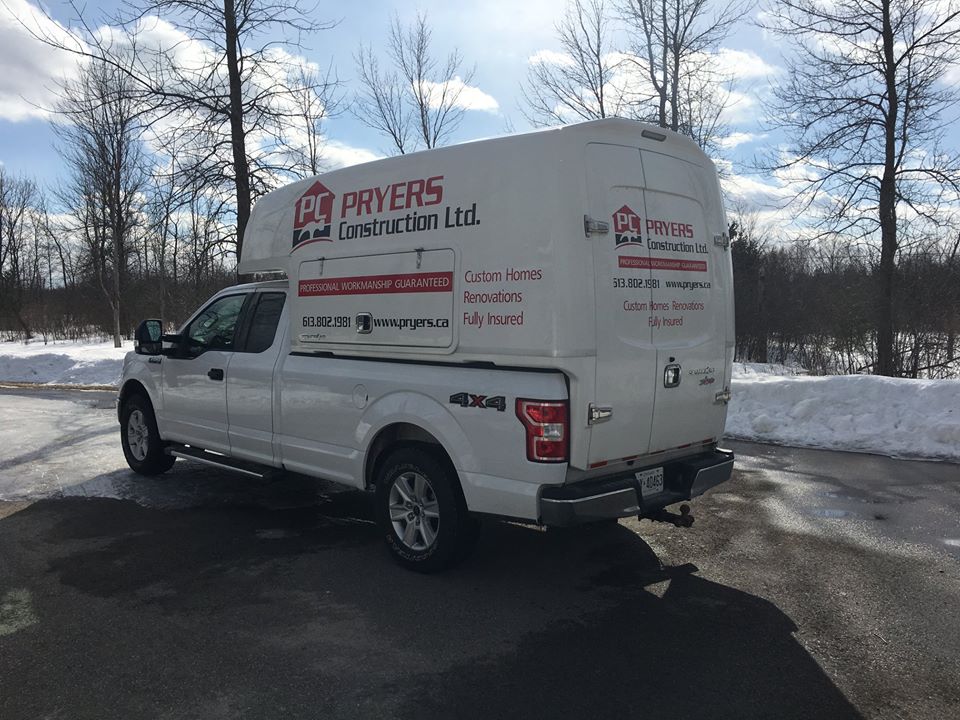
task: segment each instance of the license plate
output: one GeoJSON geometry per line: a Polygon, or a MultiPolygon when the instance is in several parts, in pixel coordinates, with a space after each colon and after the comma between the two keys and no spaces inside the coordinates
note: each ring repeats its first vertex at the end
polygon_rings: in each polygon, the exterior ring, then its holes
{"type": "Polygon", "coordinates": [[[638,480],[641,490],[642,497],[663,492],[664,486],[663,471],[662,467],[655,468],[636,472],[634,477],[638,480]]]}

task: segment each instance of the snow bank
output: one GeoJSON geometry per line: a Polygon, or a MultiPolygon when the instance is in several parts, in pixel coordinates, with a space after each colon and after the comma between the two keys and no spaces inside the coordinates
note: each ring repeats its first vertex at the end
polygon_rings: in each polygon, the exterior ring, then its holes
{"type": "Polygon", "coordinates": [[[809,447],[868,452],[894,456],[934,458],[960,461],[960,380],[919,380],[886,378],[874,376],[840,376],[812,377],[797,375],[779,366],[752,365],[748,367],[735,367],[726,433],[729,437],[809,447]]]}
{"type": "Polygon", "coordinates": [[[113,341],[101,342],[60,342],[44,344],[35,341],[27,344],[16,342],[0,343],[0,381],[82,386],[101,385],[118,385],[121,373],[123,357],[133,346],[129,341],[123,348],[113,348],[113,341]]]}

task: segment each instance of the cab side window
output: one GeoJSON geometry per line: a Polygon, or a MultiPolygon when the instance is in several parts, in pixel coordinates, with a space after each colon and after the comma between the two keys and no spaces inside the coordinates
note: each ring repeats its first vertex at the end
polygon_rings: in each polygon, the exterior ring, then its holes
{"type": "Polygon", "coordinates": [[[245,352],[256,353],[265,351],[273,344],[277,331],[278,324],[285,300],[285,293],[260,293],[256,306],[251,319],[245,347],[245,352]]]}
{"type": "Polygon", "coordinates": [[[246,294],[225,296],[216,300],[204,309],[190,324],[185,333],[188,340],[188,350],[191,355],[197,355],[207,350],[233,351],[237,322],[246,299],[246,294]]]}

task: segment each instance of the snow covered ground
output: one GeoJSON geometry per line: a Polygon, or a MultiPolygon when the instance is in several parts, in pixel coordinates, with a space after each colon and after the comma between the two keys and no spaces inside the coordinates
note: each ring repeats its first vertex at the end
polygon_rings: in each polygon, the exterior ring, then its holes
{"type": "Polygon", "coordinates": [[[33,341],[28,344],[20,342],[0,342],[0,382],[21,382],[54,385],[74,385],[78,386],[117,385],[120,378],[123,356],[133,348],[132,342],[126,340],[122,348],[114,348],[112,340],[104,342],[52,342],[45,344],[41,341],[33,341]]]}
{"type": "MultiPolygon", "coordinates": [[[[960,380],[914,380],[861,376],[808,377],[802,368],[773,365],[735,363],[726,436],[787,445],[878,453],[886,455],[960,461],[960,380]]],[[[43,344],[35,342],[25,346],[21,343],[0,343],[0,381],[81,386],[118,384],[123,357],[133,346],[114,349],[111,342],[43,344]]]]}
{"type": "Polygon", "coordinates": [[[960,461],[960,380],[916,380],[863,376],[804,376],[781,366],[747,365],[736,363],[734,370],[731,401],[726,429],[726,436],[794,446],[860,451],[893,456],[930,458],[960,461]]]}

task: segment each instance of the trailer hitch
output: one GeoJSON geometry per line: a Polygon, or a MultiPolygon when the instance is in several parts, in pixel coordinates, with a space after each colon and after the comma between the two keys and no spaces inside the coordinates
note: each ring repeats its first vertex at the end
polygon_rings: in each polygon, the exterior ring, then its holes
{"type": "MultiPolygon", "coordinates": [[[[679,514],[670,512],[662,508],[652,515],[644,516],[653,521],[669,523],[677,527],[690,528],[693,524],[695,519],[690,512],[690,506],[684,503],[679,506],[679,514]]],[[[644,517],[640,515],[640,520],[644,517]]]]}

